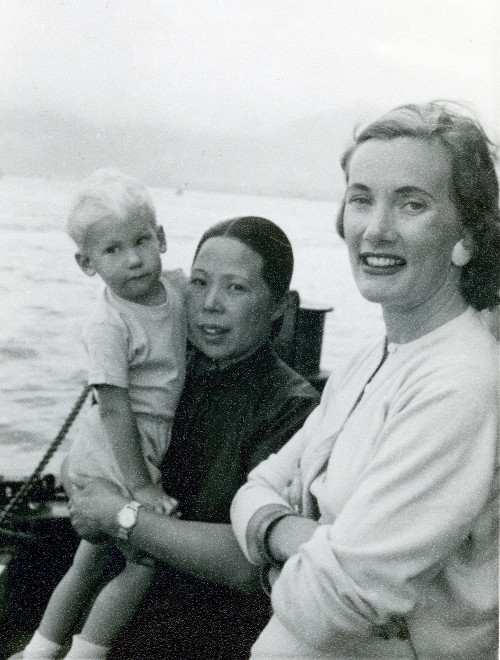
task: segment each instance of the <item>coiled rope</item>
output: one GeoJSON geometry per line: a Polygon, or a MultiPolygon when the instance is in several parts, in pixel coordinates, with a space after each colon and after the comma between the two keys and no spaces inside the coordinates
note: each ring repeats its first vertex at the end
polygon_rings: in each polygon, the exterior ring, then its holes
{"type": "MultiPolygon", "coordinates": [[[[0,527],[7,522],[7,518],[19,507],[39,478],[42,472],[64,439],[83,405],[92,387],[87,384],[82,391],[56,437],[51,444],[38,465],[32,474],[15,495],[0,512],[0,527]]],[[[19,532],[12,532],[2,527],[1,531],[8,535],[25,536],[19,532]]]]}

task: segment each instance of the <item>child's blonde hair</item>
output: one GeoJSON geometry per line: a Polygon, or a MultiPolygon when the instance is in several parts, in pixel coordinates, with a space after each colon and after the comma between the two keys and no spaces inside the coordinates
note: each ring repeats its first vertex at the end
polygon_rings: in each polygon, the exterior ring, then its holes
{"type": "Polygon", "coordinates": [[[112,168],[104,168],[96,171],[83,181],[70,209],[66,224],[66,228],[69,235],[79,247],[83,246],[89,228],[97,221],[105,217],[126,218],[132,215],[142,217],[156,227],[156,215],[152,199],[148,191],[138,180],[112,168]]]}

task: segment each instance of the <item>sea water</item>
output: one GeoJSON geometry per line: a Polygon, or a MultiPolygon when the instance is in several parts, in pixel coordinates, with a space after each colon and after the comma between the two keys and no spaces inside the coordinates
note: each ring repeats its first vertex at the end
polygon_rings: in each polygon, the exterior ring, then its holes
{"type": "MultiPolygon", "coordinates": [[[[81,331],[101,285],[97,277],[89,278],[80,271],[73,258],[74,246],[64,231],[65,218],[76,183],[65,181],[5,177],[0,180],[0,267],[2,295],[0,313],[0,474],[7,478],[26,476],[34,469],[57,433],[85,382],[85,357],[81,340],[81,331]]],[[[379,307],[363,300],[353,281],[344,244],[334,231],[338,203],[297,199],[189,191],[180,194],[167,188],[152,188],[151,192],[157,209],[158,221],[164,226],[169,247],[162,260],[166,269],[181,268],[188,272],[197,242],[204,230],[219,220],[242,215],[261,215],[274,221],[288,234],[294,248],[295,266],[292,287],[298,290],[302,301],[309,306],[335,308],[326,318],[321,367],[331,371],[342,356],[353,351],[367,339],[384,331],[379,307]]],[[[47,467],[47,472],[57,472],[79,420],[47,467]]]]}

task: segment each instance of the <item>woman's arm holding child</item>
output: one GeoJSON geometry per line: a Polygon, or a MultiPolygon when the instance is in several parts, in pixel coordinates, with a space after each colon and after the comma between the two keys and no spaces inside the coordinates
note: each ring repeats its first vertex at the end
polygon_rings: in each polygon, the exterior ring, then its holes
{"type": "MultiPolygon", "coordinates": [[[[187,521],[170,516],[161,515],[147,507],[142,507],[137,522],[130,536],[130,543],[136,548],[148,553],[180,570],[200,578],[235,588],[244,592],[250,592],[258,588],[258,570],[248,563],[239,547],[229,524],[222,524],[187,521]]],[[[95,479],[90,482],[83,479],[71,482],[70,512],[72,524],[82,537],[91,540],[103,534],[115,539],[118,533],[117,513],[128,501],[114,484],[100,479],[95,479]]]]}

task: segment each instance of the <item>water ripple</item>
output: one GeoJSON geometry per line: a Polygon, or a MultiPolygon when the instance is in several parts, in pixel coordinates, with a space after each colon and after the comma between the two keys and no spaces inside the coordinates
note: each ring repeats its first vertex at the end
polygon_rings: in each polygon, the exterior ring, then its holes
{"type": "Polygon", "coordinates": [[[0,357],[4,357],[8,359],[19,360],[25,360],[36,357],[39,355],[38,351],[28,347],[24,346],[17,346],[12,344],[8,346],[0,346],[0,357]]]}

